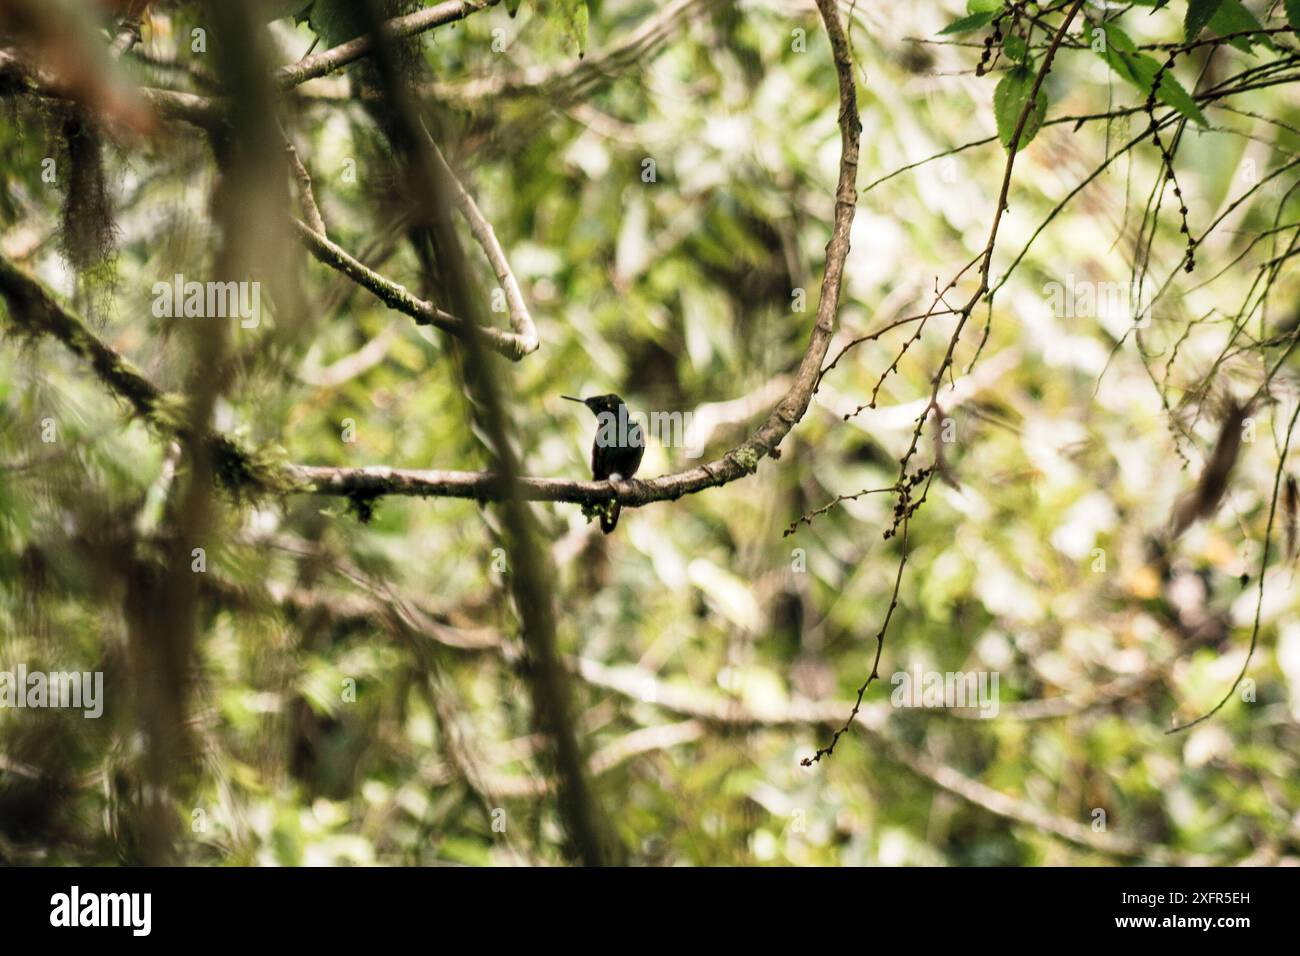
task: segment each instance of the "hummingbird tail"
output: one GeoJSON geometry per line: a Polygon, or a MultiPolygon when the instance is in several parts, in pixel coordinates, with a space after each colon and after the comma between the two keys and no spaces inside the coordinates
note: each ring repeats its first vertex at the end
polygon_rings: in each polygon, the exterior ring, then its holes
{"type": "Polygon", "coordinates": [[[621,506],[615,501],[607,512],[602,513],[600,517],[600,526],[603,533],[608,534],[612,533],[616,528],[621,510],[621,506]]]}

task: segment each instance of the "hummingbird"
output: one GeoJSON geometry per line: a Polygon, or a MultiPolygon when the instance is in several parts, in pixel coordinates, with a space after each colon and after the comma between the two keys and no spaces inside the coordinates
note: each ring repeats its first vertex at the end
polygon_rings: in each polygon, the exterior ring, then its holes
{"type": "MultiPolygon", "coordinates": [[[[565,399],[586,405],[597,416],[598,428],[591,451],[591,468],[594,481],[619,481],[633,477],[641,464],[646,440],[640,426],[629,418],[627,407],[622,398],[614,393],[582,399],[564,395],[565,399]]],[[[615,500],[600,516],[601,531],[608,535],[616,528],[621,508],[615,500]]]]}

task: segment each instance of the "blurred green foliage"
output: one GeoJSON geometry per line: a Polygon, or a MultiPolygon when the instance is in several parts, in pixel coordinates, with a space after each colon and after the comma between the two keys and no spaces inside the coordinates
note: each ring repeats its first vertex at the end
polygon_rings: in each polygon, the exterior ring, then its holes
{"type": "MultiPolygon", "coordinates": [[[[537,507],[557,568],[554,587],[564,651],[583,662],[575,686],[602,804],[635,862],[653,864],[1106,864],[1136,860],[1103,847],[1107,835],[1180,858],[1294,860],[1300,850],[1300,621],[1281,517],[1274,531],[1251,683],[1210,720],[1178,735],[1164,731],[1208,711],[1231,686],[1245,659],[1282,435],[1297,400],[1294,365],[1278,343],[1300,292],[1291,264],[1270,285],[1271,305],[1254,309],[1260,263],[1293,254],[1300,211],[1292,169],[1238,207],[1197,249],[1198,271],[1185,277],[1177,202],[1151,217],[1148,197],[1164,176],[1160,152],[1147,141],[1120,156],[1053,218],[988,306],[977,308],[939,403],[953,440],[927,425],[921,457],[943,454],[943,472],[911,526],[898,606],[865,707],[896,747],[853,733],[813,769],[799,766],[834,727],[787,716],[809,702],[849,702],[869,671],[902,552],[887,493],[845,501],[785,538],[790,523],[839,495],[891,485],[954,325],[937,315],[861,413],[916,323],[854,348],[825,379],[805,419],[757,474],[721,489],[625,512],[607,539],[571,505],[537,507]],[[1276,362],[1221,507],[1175,542],[1163,577],[1149,548],[1210,457],[1225,395],[1252,396],[1276,362]],[[894,674],[915,669],[998,673],[1001,713],[992,721],[889,705],[894,674]],[[1057,314],[1050,284],[1127,284],[1144,256],[1156,285],[1177,274],[1137,336],[1124,314],[1057,314]],[[924,760],[1084,832],[1071,841],[917,770],[924,760]],[[719,706],[723,718],[663,731],[692,717],[673,694],[719,706]],[[728,723],[728,706],[763,720],[728,723]],[[1024,719],[1053,700],[1064,713],[1024,719]]],[[[665,7],[640,0],[592,2],[583,62],[554,10],[492,8],[423,36],[423,56],[455,137],[446,150],[503,243],[537,321],[542,349],[505,369],[528,474],[585,478],[591,419],[559,396],[620,392],[636,410],[685,411],[758,393],[798,364],[815,311],[839,154],[835,73],[815,9],[783,2],[696,2],[632,57],[599,57],[665,7]]],[[[180,862],[297,865],[561,862],[559,831],[536,757],[494,509],[461,500],[380,499],[364,524],[339,500],[293,495],[250,505],[224,500],[210,541],[192,706],[189,790],[177,798],[180,862]]],[[[107,704],[99,722],[56,711],[0,711],[0,860],[101,863],[134,861],[142,750],[115,565],[94,542],[138,534],[148,556],[147,503],[166,493],[167,451],[55,343],[8,338],[0,361],[0,667],[104,670],[107,704]],[[40,441],[43,420],[57,422],[57,442],[40,441]]],[[[856,215],[836,345],[918,312],[985,243],[1014,125],[995,113],[994,87],[1040,62],[1044,33],[1037,29],[984,79],[973,76],[991,17],[967,33],[939,31],[967,12],[957,4],[846,4],[864,125],[860,184],[974,140],[983,143],[905,172],[864,193],[856,215]]],[[[233,331],[239,374],[217,409],[217,427],[305,464],[473,469],[485,463],[444,334],[417,326],[306,256],[295,258],[308,320],[293,327],[273,302],[261,329],[233,331]]],[[[10,95],[0,133],[0,244],[88,315],[98,332],[166,389],[181,389],[188,364],[178,321],[153,316],[153,283],[206,275],[216,237],[208,206],[215,173],[207,142],[183,125],[102,146],[119,238],[108,269],[74,276],[58,252],[63,183],[43,183],[41,160],[60,152],[59,105],[10,95]]],[[[1043,85],[1045,123],[1019,157],[991,276],[996,284],[1058,202],[1148,122],[1142,98],[1078,34],[1043,85]],[[1051,121],[1124,106],[1135,112],[1078,126],[1051,121]]],[[[393,280],[420,290],[419,266],[403,240],[403,212],[366,110],[337,74],[286,95],[283,123],[309,168],[330,238],[393,280]]],[[[1295,86],[1277,84],[1204,106],[1207,127],[1180,127],[1175,168],[1197,234],[1300,148],[1295,86]]],[[[211,60],[186,43],[201,9],[160,4],[127,67],[140,83],[211,94],[211,60]]],[[[1176,66],[1181,90],[1196,92],[1273,57],[1295,75],[1294,35],[1273,51],[1224,49],[1176,66]]],[[[1118,20],[1137,45],[1181,39],[1183,4],[1118,20]]],[[[713,431],[704,461],[734,446],[773,404],[775,395],[713,431]]],[[[315,20],[270,24],[283,63],[311,47],[315,20]]],[[[650,446],[642,477],[693,467],[680,448],[650,446]]],[[[498,285],[477,247],[468,245],[483,290],[498,285]]]]}

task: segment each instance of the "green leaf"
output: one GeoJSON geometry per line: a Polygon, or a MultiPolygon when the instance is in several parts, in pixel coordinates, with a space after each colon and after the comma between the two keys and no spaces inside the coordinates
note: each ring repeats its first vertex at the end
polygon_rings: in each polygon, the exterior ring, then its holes
{"type": "MultiPolygon", "coordinates": [[[[1021,115],[1024,111],[1035,83],[1036,72],[1022,63],[1006,73],[994,91],[994,108],[999,137],[1003,145],[1009,149],[1021,115]]],[[[1040,129],[1046,113],[1047,99],[1045,91],[1040,90],[1034,104],[1026,118],[1017,149],[1024,149],[1040,129]]]]}
{"type": "Polygon", "coordinates": [[[587,46],[589,17],[589,11],[586,0],[582,0],[576,6],[574,21],[574,32],[579,48],[580,57],[584,55],[587,46]]]}
{"type": "Polygon", "coordinates": [[[969,14],[984,13],[990,13],[995,14],[1003,7],[1003,0],[968,0],[967,6],[967,10],[969,14]]]}
{"type": "Polygon", "coordinates": [[[1184,42],[1193,42],[1222,5],[1223,0],[1189,0],[1184,25],[1184,42]]]}
{"type": "Polygon", "coordinates": [[[985,11],[977,13],[958,19],[940,31],[938,35],[951,35],[971,32],[989,24],[994,19],[995,13],[985,11]]]}
{"type": "Polygon", "coordinates": [[[561,9],[565,30],[578,46],[579,57],[583,56],[586,50],[588,34],[588,10],[586,0],[560,0],[559,5],[561,9]]]}
{"type": "MultiPolygon", "coordinates": [[[[1137,47],[1134,41],[1117,25],[1113,23],[1107,23],[1102,25],[1107,48],[1127,53],[1137,53],[1137,47]]],[[[1090,37],[1090,24],[1085,27],[1085,31],[1090,37]]]]}
{"type": "Polygon", "coordinates": [[[1284,0],[1284,4],[1287,20],[1292,29],[1300,33],[1300,0],[1284,0]]]}
{"type": "Polygon", "coordinates": [[[1029,55],[1029,50],[1028,45],[1024,39],[1017,35],[1013,34],[1006,37],[1003,44],[1003,50],[1008,57],[1015,61],[1022,62],[1027,62],[1029,55]]]}
{"type": "MultiPolygon", "coordinates": [[[[1160,63],[1153,58],[1137,52],[1135,44],[1118,26],[1108,23],[1102,26],[1105,39],[1104,49],[1097,51],[1115,73],[1144,93],[1150,93],[1161,68],[1160,63]]],[[[1156,94],[1158,99],[1201,126],[1208,126],[1207,121],[1191,96],[1170,72],[1166,71],[1162,76],[1156,94]]],[[[1085,22],[1085,36],[1090,46],[1094,45],[1095,31],[1091,24],[1085,22]]]]}
{"type": "MultiPolygon", "coordinates": [[[[1209,27],[1221,36],[1255,30],[1263,30],[1262,23],[1238,0],[1223,0],[1222,4],[1209,22],[1209,27]]],[[[1268,36],[1253,37],[1245,36],[1227,41],[1233,46],[1248,53],[1256,43],[1261,43],[1269,47],[1276,47],[1268,36]]]]}

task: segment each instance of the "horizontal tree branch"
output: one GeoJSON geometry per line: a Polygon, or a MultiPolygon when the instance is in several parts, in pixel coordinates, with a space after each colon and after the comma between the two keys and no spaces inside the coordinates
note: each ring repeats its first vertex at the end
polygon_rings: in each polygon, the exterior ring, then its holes
{"type": "MultiPolygon", "coordinates": [[[[0,296],[6,300],[11,325],[26,336],[49,335],[91,365],[102,384],[128,405],[132,412],[165,436],[182,435],[181,397],[164,393],[127,359],[95,335],[82,319],[61,304],[39,281],[0,255],[0,296]]],[[[261,487],[249,489],[285,493],[294,491],[359,498],[397,495],[498,500],[505,494],[500,477],[488,472],[403,470],[384,467],[348,468],[286,464],[269,471],[255,461],[255,454],[224,435],[211,434],[232,466],[231,476],[261,487]]],[[[616,487],[608,482],[520,478],[520,492],[526,500],[597,504],[615,497],[630,507],[675,498],[748,474],[757,461],[754,457],[748,471],[735,452],[713,463],[648,482],[632,480],[616,487]]],[[[303,233],[315,237],[303,224],[303,233]]]]}
{"type": "MultiPolygon", "coordinates": [[[[448,471],[401,469],[382,466],[346,467],[288,465],[285,471],[296,491],[353,497],[378,497],[390,495],[417,497],[441,497],[496,501],[504,497],[505,489],[498,475],[481,471],[448,471]]],[[[635,479],[619,482],[522,477],[517,482],[523,500],[544,502],[595,503],[616,500],[625,507],[635,507],[658,501],[672,500],[735,480],[754,471],[735,459],[736,452],[729,452],[726,456],[695,468],[645,481],[635,479]]]]}
{"type": "MultiPolygon", "coordinates": [[[[373,49],[373,38],[368,32],[334,47],[308,56],[294,63],[284,66],[275,71],[274,78],[279,88],[286,90],[339,69],[367,55],[373,49]]],[[[501,0],[450,0],[384,22],[384,29],[392,38],[404,38],[463,19],[476,12],[496,5],[501,0]]]]}

